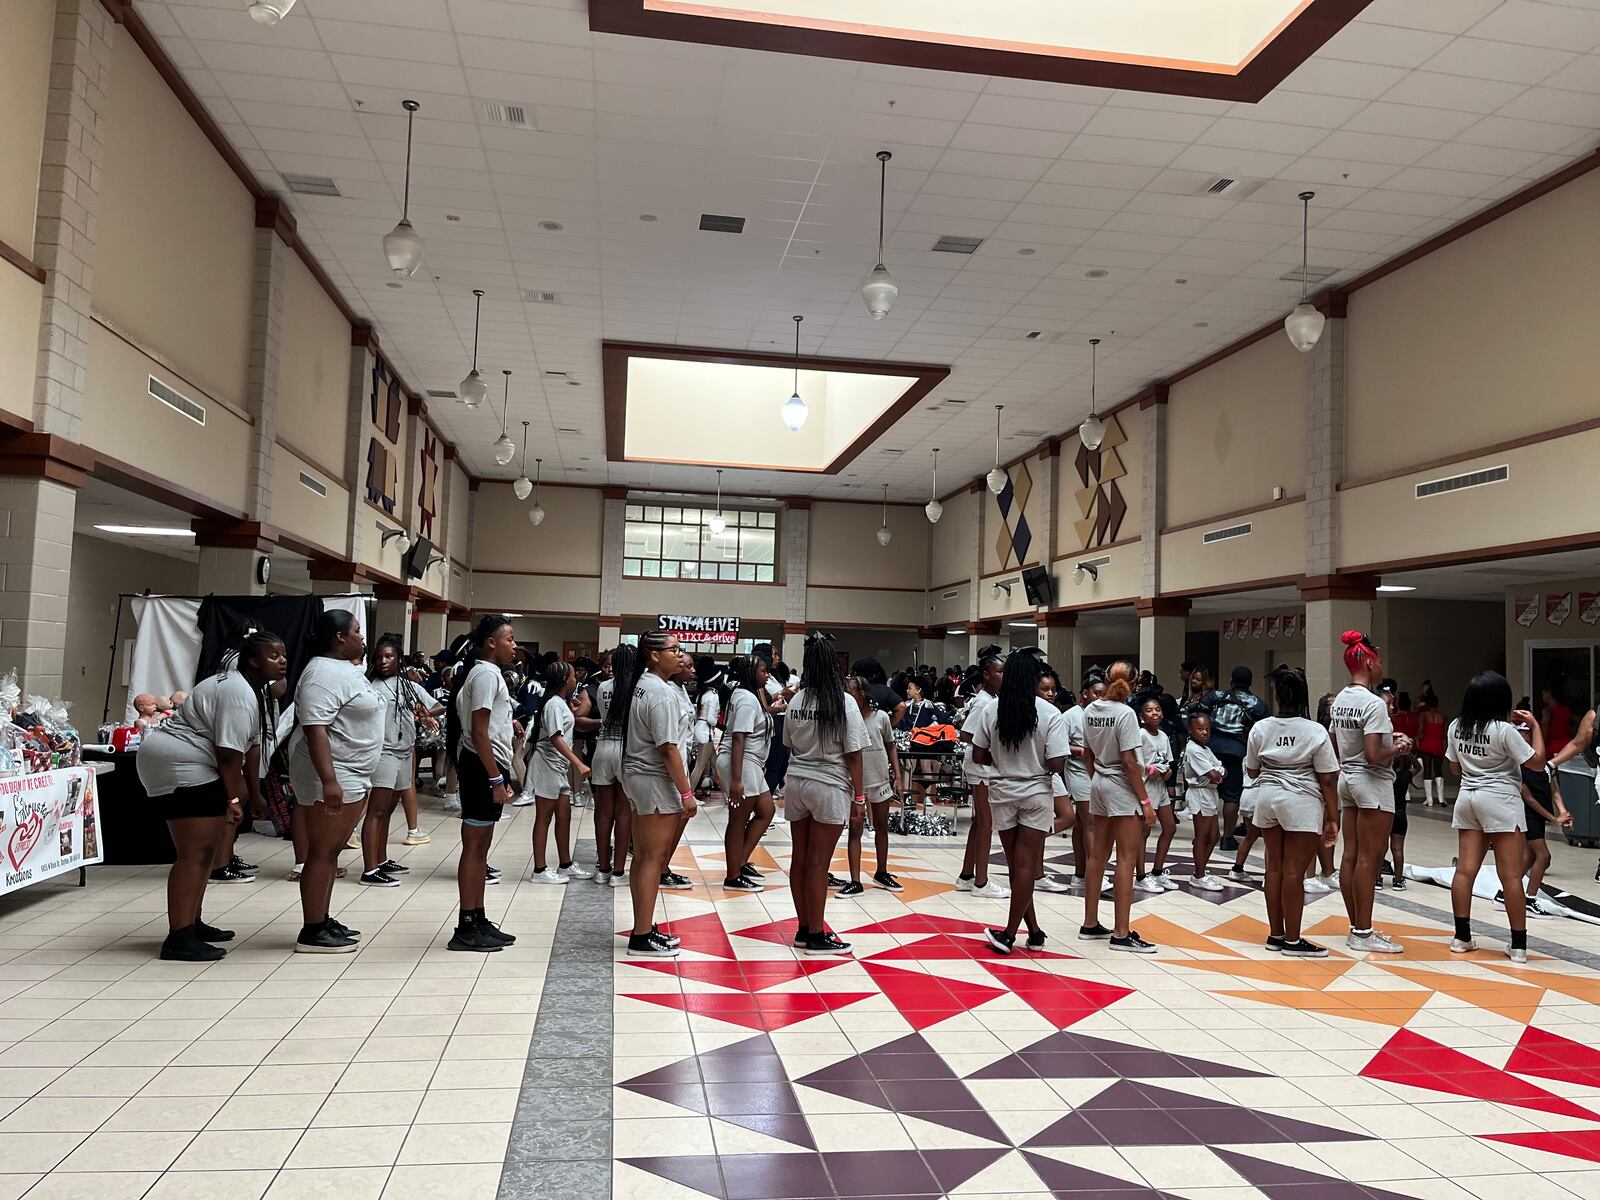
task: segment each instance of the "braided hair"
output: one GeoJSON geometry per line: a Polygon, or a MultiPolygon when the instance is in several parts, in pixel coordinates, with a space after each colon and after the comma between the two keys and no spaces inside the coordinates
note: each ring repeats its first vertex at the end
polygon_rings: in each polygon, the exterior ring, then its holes
{"type": "Polygon", "coordinates": [[[846,721],[844,675],[831,635],[818,631],[807,636],[804,646],[802,672],[812,718],[823,733],[833,735],[842,731],[846,721]]]}
{"type": "Polygon", "coordinates": [[[402,698],[409,696],[411,686],[403,674],[404,660],[404,650],[400,635],[386,632],[377,639],[372,649],[372,658],[368,673],[368,680],[374,682],[393,678],[393,699],[397,730],[404,730],[407,718],[415,725],[415,716],[410,703],[402,703],[402,698]],[[392,649],[395,655],[396,670],[393,676],[380,674],[379,660],[385,647],[392,649]]]}
{"type": "Polygon", "coordinates": [[[602,724],[603,735],[609,740],[620,738],[625,730],[625,720],[627,709],[620,701],[624,695],[631,695],[629,684],[638,655],[637,648],[628,644],[622,644],[612,652],[613,684],[612,697],[602,724]]]}
{"type": "MultiPolygon", "coordinates": [[[[270,757],[276,733],[278,707],[276,699],[272,695],[272,686],[259,678],[254,666],[263,651],[275,646],[284,646],[283,639],[273,632],[249,627],[240,634],[237,645],[231,656],[241,676],[249,683],[257,701],[261,735],[261,753],[263,761],[270,757]]],[[[218,671],[218,679],[226,674],[229,655],[224,657],[223,667],[218,671]]]]}
{"type": "Polygon", "coordinates": [[[719,696],[724,712],[730,708],[733,691],[742,689],[755,694],[759,690],[756,683],[756,659],[751,656],[737,655],[730,659],[718,684],[719,696]]]}
{"type": "Polygon", "coordinates": [[[469,675],[479,660],[485,645],[500,629],[511,623],[503,614],[493,613],[481,616],[461,647],[461,658],[455,665],[447,702],[446,721],[446,742],[448,758],[453,761],[457,758],[463,732],[457,701],[469,675]]]}
{"type": "Polygon", "coordinates": [[[1039,683],[1045,669],[1043,657],[1037,649],[1030,648],[1014,652],[1006,659],[1003,678],[996,702],[996,733],[1000,743],[1014,750],[1035,731],[1038,723],[1037,703],[1039,683]]]}
{"type": "Polygon", "coordinates": [[[1307,717],[1310,711],[1308,686],[1304,672],[1298,668],[1283,664],[1275,668],[1268,676],[1276,703],[1276,715],[1283,717],[1307,717]]]}
{"type": "Polygon", "coordinates": [[[619,665],[615,667],[616,688],[608,714],[608,725],[621,731],[626,754],[632,703],[641,681],[649,668],[649,654],[665,649],[669,635],[666,630],[649,630],[640,635],[634,660],[625,674],[619,665]]]}

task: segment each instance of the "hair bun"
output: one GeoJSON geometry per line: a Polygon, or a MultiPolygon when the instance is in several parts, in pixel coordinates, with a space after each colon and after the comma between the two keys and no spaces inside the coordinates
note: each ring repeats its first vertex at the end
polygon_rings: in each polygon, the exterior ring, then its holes
{"type": "Polygon", "coordinates": [[[1359,631],[1352,630],[1344,632],[1341,636],[1342,643],[1347,646],[1353,646],[1361,643],[1364,639],[1364,634],[1359,631]]]}

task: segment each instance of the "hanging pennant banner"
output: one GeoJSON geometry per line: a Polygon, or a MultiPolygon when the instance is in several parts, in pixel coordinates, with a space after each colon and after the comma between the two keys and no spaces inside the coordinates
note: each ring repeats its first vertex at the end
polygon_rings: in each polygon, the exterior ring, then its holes
{"type": "Polygon", "coordinates": [[[1266,625],[1266,619],[1263,615],[1250,618],[1251,633],[1252,637],[1259,640],[1264,636],[1266,625]]]}
{"type": "Polygon", "coordinates": [[[1593,625],[1600,621],[1600,592],[1579,592],[1579,617],[1582,622],[1593,625]]]}
{"type": "Polygon", "coordinates": [[[1544,608],[1546,619],[1551,625],[1558,626],[1562,625],[1572,612],[1574,594],[1570,591],[1563,594],[1545,596],[1544,608]]]}
{"type": "Polygon", "coordinates": [[[1235,633],[1235,619],[1231,618],[1224,618],[1222,625],[1222,636],[1224,640],[1233,640],[1235,633]]]}
{"type": "Polygon", "coordinates": [[[1281,615],[1275,614],[1269,616],[1267,620],[1267,632],[1266,636],[1270,639],[1275,639],[1279,637],[1283,630],[1284,619],[1281,615]]]}
{"type": "Polygon", "coordinates": [[[1539,598],[1537,594],[1532,596],[1516,596],[1513,602],[1513,612],[1515,623],[1524,628],[1532,626],[1538,616],[1539,610],[1539,598]]]}

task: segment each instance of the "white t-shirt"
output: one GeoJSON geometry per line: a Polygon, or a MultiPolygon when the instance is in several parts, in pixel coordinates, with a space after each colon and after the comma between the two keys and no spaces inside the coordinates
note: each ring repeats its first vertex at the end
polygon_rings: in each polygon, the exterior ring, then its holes
{"type": "Polygon", "coordinates": [[[1214,794],[1218,785],[1209,779],[1210,773],[1224,771],[1221,762],[1209,746],[1191,739],[1185,745],[1182,760],[1182,766],[1185,783],[1189,788],[1207,791],[1214,794]]]}
{"type": "Polygon", "coordinates": [[[850,790],[851,784],[845,761],[845,754],[864,750],[868,743],[866,727],[857,705],[850,696],[844,695],[844,720],[831,731],[825,730],[815,719],[814,697],[810,689],[802,688],[791,700],[785,715],[783,741],[791,752],[787,773],[793,778],[811,780],[850,790]]]}
{"type": "Polygon", "coordinates": [[[233,670],[221,676],[209,676],[196,685],[176,714],[156,729],[146,732],[137,755],[137,772],[148,796],[167,796],[178,789],[202,785],[221,778],[216,761],[217,748],[244,752],[261,741],[259,698],[242,674],[233,670]]]}
{"type": "Polygon", "coordinates": [[[616,685],[616,681],[614,677],[600,682],[596,691],[596,715],[602,724],[596,735],[598,740],[613,740],[620,741],[622,732],[610,733],[605,722],[610,708],[616,685]]]}
{"type": "Polygon", "coordinates": [[[1395,775],[1392,761],[1379,765],[1370,764],[1365,757],[1365,735],[1374,733],[1382,735],[1382,746],[1387,747],[1393,744],[1393,728],[1385,700],[1366,687],[1353,684],[1342,689],[1333,700],[1330,726],[1340,762],[1340,772],[1348,777],[1365,776],[1372,781],[1392,781],[1395,775]]]}
{"type": "Polygon", "coordinates": [[[1521,767],[1535,752],[1520,732],[1506,720],[1491,721],[1480,734],[1468,738],[1461,728],[1460,719],[1451,720],[1447,733],[1445,755],[1448,761],[1459,764],[1461,771],[1461,790],[1513,799],[1521,799],[1521,767]]]}
{"type": "Polygon", "coordinates": [[[1268,717],[1256,722],[1250,729],[1244,765],[1247,770],[1260,770],[1258,786],[1275,786],[1281,790],[1321,799],[1322,794],[1317,775],[1338,773],[1340,767],[1327,731],[1315,721],[1298,717],[1268,717]]]}
{"type": "Polygon", "coordinates": [[[1151,731],[1141,726],[1140,731],[1141,740],[1140,759],[1146,770],[1148,780],[1150,768],[1157,768],[1161,776],[1165,777],[1172,768],[1171,742],[1165,732],[1160,730],[1151,731]]]}
{"type": "Polygon", "coordinates": [[[1015,747],[1006,745],[998,736],[998,703],[986,704],[978,714],[973,732],[973,745],[988,751],[993,760],[989,776],[991,802],[1008,803],[1050,798],[1053,794],[1048,759],[1067,757],[1070,744],[1062,714],[1041,697],[1035,697],[1036,723],[1032,732],[1015,747]]]}
{"type": "Polygon", "coordinates": [[[569,761],[555,748],[552,739],[556,737],[564,738],[570,750],[575,723],[575,718],[567,701],[558,695],[550,694],[545,698],[541,712],[539,736],[536,748],[537,758],[550,769],[558,773],[565,773],[570,767],[569,761]]]}
{"type": "Polygon", "coordinates": [[[772,720],[755,694],[743,688],[736,688],[730,695],[724,736],[718,755],[731,761],[732,735],[738,733],[746,735],[743,761],[764,764],[770,751],[772,720]]]}
{"type": "Polygon", "coordinates": [[[1087,764],[1080,753],[1085,744],[1085,727],[1084,708],[1075,705],[1061,714],[1071,749],[1081,751],[1077,754],[1069,754],[1065,769],[1065,775],[1070,786],[1080,781],[1086,787],[1089,779],[1087,764]]]}
{"type": "Polygon", "coordinates": [[[323,726],[327,731],[335,779],[349,800],[368,790],[384,744],[383,700],[371,687],[364,671],[357,663],[316,655],[304,667],[295,691],[296,734],[290,752],[291,773],[297,792],[311,791],[313,799],[321,799],[321,784],[311,760],[304,730],[306,726],[323,726]]]}
{"type": "Polygon", "coordinates": [[[668,744],[676,745],[682,754],[685,741],[689,738],[693,711],[682,689],[647,670],[641,678],[631,703],[624,747],[623,776],[635,775],[666,779],[670,777],[659,747],[668,744]]]}
{"type": "Polygon", "coordinates": [[[1131,790],[1120,757],[1126,751],[1140,751],[1142,744],[1141,730],[1133,709],[1124,702],[1100,698],[1091,702],[1084,711],[1085,744],[1093,756],[1096,776],[1104,776],[1131,790]]]}
{"type": "Polygon", "coordinates": [[[457,712],[462,732],[457,758],[476,756],[477,751],[472,739],[472,714],[483,709],[489,712],[488,733],[496,763],[502,770],[511,764],[513,753],[512,703],[502,669],[487,661],[477,661],[473,666],[457,697],[457,712]]]}
{"type": "Polygon", "coordinates": [[[986,782],[989,777],[991,768],[987,766],[981,766],[973,762],[970,749],[979,718],[982,712],[996,703],[998,697],[981,688],[973,696],[968,704],[960,731],[963,735],[961,751],[965,759],[964,771],[969,780],[977,782],[986,782]]]}
{"type": "Polygon", "coordinates": [[[678,743],[681,756],[687,764],[690,755],[690,750],[693,740],[693,727],[695,719],[695,707],[684,685],[680,683],[673,683],[672,686],[677,695],[683,723],[683,734],[678,743]]]}
{"type": "Polygon", "coordinates": [[[870,800],[876,800],[878,791],[891,784],[889,751],[894,745],[894,734],[889,713],[874,708],[863,720],[867,735],[867,740],[862,752],[863,788],[870,800]]]}
{"type": "Polygon", "coordinates": [[[409,753],[415,745],[417,727],[414,706],[417,702],[430,709],[435,705],[432,698],[417,684],[397,675],[389,678],[371,680],[371,686],[383,704],[384,730],[383,750],[388,753],[403,754],[409,753]]]}

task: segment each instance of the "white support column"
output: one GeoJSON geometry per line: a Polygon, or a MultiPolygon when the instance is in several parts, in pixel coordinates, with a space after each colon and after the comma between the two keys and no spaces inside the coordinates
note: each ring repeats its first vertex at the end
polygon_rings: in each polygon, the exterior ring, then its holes
{"type": "Polygon", "coordinates": [[[295,234],[295,221],[279,200],[273,198],[258,200],[254,236],[254,270],[246,406],[255,423],[250,433],[246,509],[251,519],[258,522],[271,522],[274,480],[273,473],[280,388],[281,348],[283,336],[285,282],[295,234]]]}
{"type": "Polygon", "coordinates": [[[803,661],[804,639],[808,631],[807,618],[807,602],[809,581],[810,533],[810,501],[790,501],[782,515],[782,532],[785,592],[785,612],[782,645],[782,660],[792,668],[798,668],[803,661]]]}
{"type": "Polygon", "coordinates": [[[602,649],[607,648],[604,635],[608,629],[620,635],[622,576],[626,529],[626,491],[622,489],[608,489],[604,494],[603,507],[599,615],[602,649]]]}
{"type": "Polygon", "coordinates": [[[1077,614],[1073,612],[1041,613],[1037,633],[1039,649],[1061,678],[1062,686],[1076,694],[1079,684],[1077,645],[1077,614]]]}
{"type": "Polygon", "coordinates": [[[419,648],[410,644],[413,606],[416,600],[416,590],[409,586],[381,583],[374,586],[376,601],[373,612],[373,629],[366,631],[369,647],[379,635],[386,633],[399,634],[406,652],[419,648]]]}
{"type": "Polygon", "coordinates": [[[1305,604],[1306,673],[1309,694],[1313,704],[1321,695],[1337,692],[1347,679],[1340,636],[1347,630],[1371,631],[1374,614],[1376,578],[1371,576],[1333,576],[1302,582],[1301,591],[1305,604]]]}
{"type": "MultiPolygon", "coordinates": [[[[13,445],[0,460],[0,657],[16,668],[24,692],[61,696],[76,498],[90,464],[87,459],[68,463],[51,453],[24,463],[13,445]],[[8,474],[21,468],[28,473],[8,474]]],[[[32,435],[33,439],[56,445],[61,455],[78,449],[60,444],[61,439],[32,435]]]]}
{"type": "Polygon", "coordinates": [[[447,647],[449,638],[447,634],[448,604],[441,601],[424,600],[418,601],[416,627],[416,649],[430,656],[447,647]]]}
{"type": "Polygon", "coordinates": [[[1167,452],[1167,388],[1159,384],[1140,405],[1145,414],[1141,467],[1141,570],[1140,597],[1148,598],[1159,597],[1161,585],[1160,534],[1167,524],[1165,459],[1167,452]]]}
{"type": "Polygon", "coordinates": [[[100,0],[57,0],[36,212],[33,258],[45,271],[37,346],[37,366],[33,399],[34,427],[39,432],[79,441],[88,354],[96,232],[104,148],[99,134],[108,102],[115,23],[100,0]]]}
{"type": "Polygon", "coordinates": [[[348,428],[344,458],[346,477],[350,482],[347,542],[345,546],[347,557],[352,563],[360,562],[363,544],[379,537],[374,525],[378,514],[366,503],[366,435],[368,404],[378,349],[377,335],[370,325],[358,325],[352,329],[348,384],[348,428]]]}
{"type": "Polygon", "coordinates": [[[1338,571],[1338,510],[1337,487],[1343,481],[1345,450],[1345,407],[1347,327],[1343,302],[1337,295],[1329,298],[1331,313],[1317,346],[1306,354],[1306,435],[1305,576],[1312,577],[1332,575],[1338,571]]]}
{"type": "Polygon", "coordinates": [[[1139,623],[1139,669],[1150,671],[1171,688],[1176,684],[1178,669],[1184,658],[1187,619],[1190,603],[1187,599],[1171,598],[1140,599],[1137,608],[1139,623]]]}

